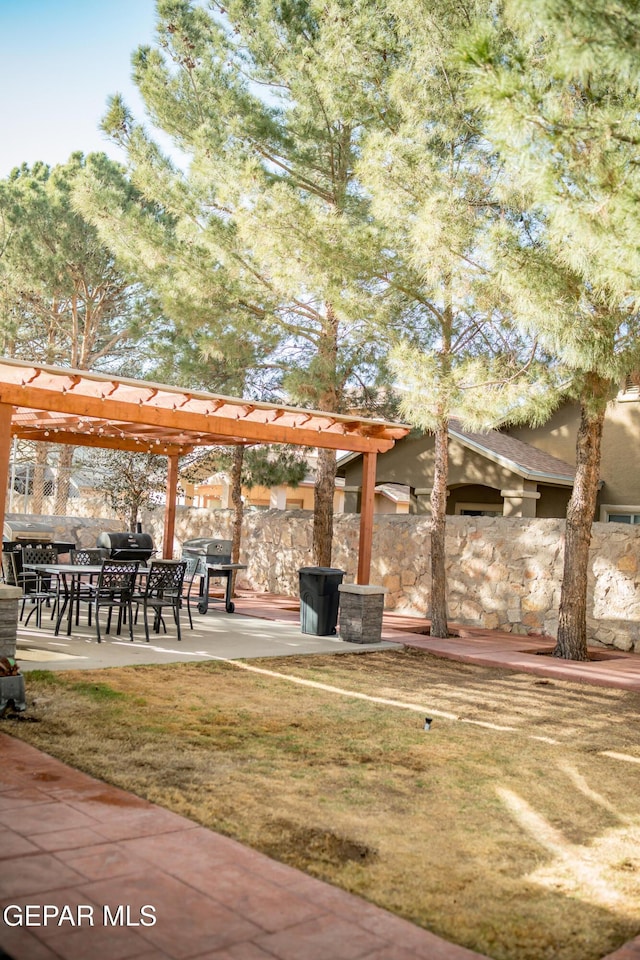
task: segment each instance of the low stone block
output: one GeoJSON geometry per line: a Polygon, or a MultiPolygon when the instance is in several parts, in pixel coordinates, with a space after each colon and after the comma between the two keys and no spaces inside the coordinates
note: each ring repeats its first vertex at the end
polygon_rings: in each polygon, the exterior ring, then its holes
{"type": "Polygon", "coordinates": [[[382,622],[385,596],[387,590],[384,586],[371,585],[339,584],[338,588],[340,595],[339,622],[339,633],[342,641],[356,643],[376,643],[381,641],[382,622]]]}
{"type": "Polygon", "coordinates": [[[0,657],[15,657],[19,602],[22,597],[22,590],[14,586],[0,584],[0,657]]]}

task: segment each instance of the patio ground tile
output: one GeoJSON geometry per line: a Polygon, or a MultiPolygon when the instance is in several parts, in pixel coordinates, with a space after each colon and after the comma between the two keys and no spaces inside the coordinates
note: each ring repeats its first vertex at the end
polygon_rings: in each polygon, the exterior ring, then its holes
{"type": "Polygon", "coordinates": [[[3,925],[0,929],[0,947],[14,960],[60,960],[59,955],[53,952],[49,947],[30,932],[23,928],[7,928],[3,925]]]}
{"type": "Polygon", "coordinates": [[[83,926],[61,932],[46,942],[64,960],[127,960],[131,958],[138,957],[149,949],[149,944],[134,930],[124,927],[103,927],[98,925],[100,921],[96,920],[96,926],[83,926]]]}
{"type": "Polygon", "coordinates": [[[39,834],[34,840],[38,847],[49,852],[54,852],[84,848],[104,843],[104,837],[90,828],[75,828],[77,829],[58,830],[43,834],[39,834]]]}
{"type": "Polygon", "coordinates": [[[24,806],[18,809],[0,811],[0,823],[25,836],[32,838],[39,834],[67,828],[86,827],[93,827],[95,822],[84,814],[65,803],[51,801],[46,803],[24,806]]]}
{"type": "Polygon", "coordinates": [[[196,960],[274,960],[274,953],[268,953],[256,944],[249,942],[232,945],[227,948],[200,956],[196,960]]]}
{"type": "Polygon", "coordinates": [[[161,872],[145,873],[87,885],[81,888],[90,898],[115,910],[119,904],[130,905],[132,919],[137,919],[141,905],[149,905],[155,907],[156,925],[138,928],[140,935],[176,960],[193,957],[240,941],[253,939],[263,933],[262,929],[195,889],[161,872]]]}
{"type": "Polygon", "coordinates": [[[281,960],[341,960],[359,960],[387,945],[377,936],[333,915],[327,914],[320,918],[306,922],[279,932],[257,938],[256,942],[281,960]]]}
{"type": "MultiPolygon", "coordinates": [[[[74,919],[78,917],[77,906],[94,906],[94,917],[98,916],[97,909],[97,904],[89,902],[86,896],[82,896],[75,887],[65,887],[57,890],[7,899],[0,903],[1,911],[10,904],[24,909],[27,905],[37,904],[41,908],[45,905],[58,908],[61,913],[64,907],[68,907],[74,919]]],[[[73,929],[70,922],[66,921],[60,926],[57,925],[56,918],[52,918],[46,925],[42,924],[33,929],[38,938],[46,942],[57,936],[62,932],[73,929]]],[[[5,928],[0,921],[0,932],[5,928]]]]}
{"type": "MultiPolygon", "coordinates": [[[[2,830],[2,841],[0,845],[0,861],[39,852],[38,847],[31,843],[24,837],[10,830],[2,830]]],[[[0,871],[4,868],[0,865],[0,871]]]]}
{"type": "Polygon", "coordinates": [[[85,879],[72,868],[66,866],[49,854],[39,854],[4,860],[0,872],[0,899],[5,900],[10,897],[46,892],[72,885],[85,879]]]}
{"type": "Polygon", "coordinates": [[[88,847],[57,852],[58,858],[90,880],[99,880],[139,872],[145,865],[140,863],[140,858],[132,856],[122,849],[115,843],[104,843],[88,847]]]}
{"type": "Polygon", "coordinates": [[[50,802],[50,798],[48,794],[36,788],[25,786],[17,786],[0,793],[0,811],[10,810],[15,808],[42,803],[50,802]]]}

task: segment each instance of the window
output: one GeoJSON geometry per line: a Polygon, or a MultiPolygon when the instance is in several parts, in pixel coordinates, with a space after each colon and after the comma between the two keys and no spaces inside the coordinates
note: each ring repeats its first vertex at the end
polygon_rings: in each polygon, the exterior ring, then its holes
{"type": "Polygon", "coordinates": [[[625,401],[640,400],[640,377],[637,372],[627,376],[618,394],[618,401],[625,401]]]}
{"type": "Polygon", "coordinates": [[[640,506],[636,505],[609,505],[605,504],[600,507],[600,522],[612,522],[629,524],[633,525],[640,524],[640,506]]]}
{"type": "Polygon", "coordinates": [[[503,516],[503,504],[483,503],[476,503],[460,502],[455,505],[455,514],[465,516],[503,516]]]}

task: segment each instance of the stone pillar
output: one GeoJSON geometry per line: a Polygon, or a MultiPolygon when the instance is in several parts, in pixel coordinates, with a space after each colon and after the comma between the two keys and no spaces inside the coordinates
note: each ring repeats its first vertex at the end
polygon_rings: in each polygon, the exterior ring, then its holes
{"type": "Polygon", "coordinates": [[[16,644],[19,602],[22,597],[22,590],[18,587],[0,584],[0,657],[15,657],[16,651],[16,644]]]}
{"type": "Polygon", "coordinates": [[[384,604],[384,597],[387,592],[387,588],[377,585],[341,584],[337,587],[340,594],[339,623],[339,635],[343,641],[363,644],[380,642],[384,604]]]}

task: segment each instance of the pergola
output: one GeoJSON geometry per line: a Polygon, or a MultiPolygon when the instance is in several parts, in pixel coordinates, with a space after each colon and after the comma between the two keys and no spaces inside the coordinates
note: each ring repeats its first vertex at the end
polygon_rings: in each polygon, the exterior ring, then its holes
{"type": "Polygon", "coordinates": [[[4,522],[12,437],[56,443],[154,453],[168,457],[168,469],[163,548],[164,557],[171,557],[175,524],[179,457],[197,448],[219,444],[285,443],[315,448],[326,448],[362,453],[364,461],[357,582],[367,585],[370,573],[376,458],[410,430],[403,424],[240,399],[137,380],[0,358],[0,530],[4,522]]]}

